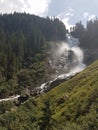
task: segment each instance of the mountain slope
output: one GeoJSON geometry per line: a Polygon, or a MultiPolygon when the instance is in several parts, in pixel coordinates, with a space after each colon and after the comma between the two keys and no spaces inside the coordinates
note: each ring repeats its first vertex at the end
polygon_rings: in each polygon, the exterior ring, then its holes
{"type": "Polygon", "coordinates": [[[47,64],[49,55],[48,52],[50,41],[64,41],[66,38],[66,29],[64,25],[60,20],[56,18],[52,19],[48,18],[43,18],[38,16],[22,13],[16,13],[16,12],[12,14],[0,14],[0,99],[3,98],[7,98],[12,95],[21,93],[22,89],[24,91],[25,88],[28,88],[30,90],[38,86],[46,79],[49,72],[48,73],[47,64]]]}
{"type": "Polygon", "coordinates": [[[9,112],[2,114],[4,113],[1,114],[0,119],[0,123],[1,129],[8,130],[18,130],[16,129],[25,130],[97,130],[98,128],[98,61],[97,61],[88,67],[83,71],[72,78],[70,80],[66,81],[58,86],[47,93],[40,96],[36,98],[32,98],[28,101],[21,105],[18,109],[14,109],[9,112]]]}

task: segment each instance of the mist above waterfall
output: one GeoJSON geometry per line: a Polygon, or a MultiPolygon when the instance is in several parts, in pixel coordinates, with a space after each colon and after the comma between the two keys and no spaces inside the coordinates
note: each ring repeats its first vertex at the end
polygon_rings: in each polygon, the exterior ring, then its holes
{"type": "Polygon", "coordinates": [[[69,75],[77,73],[81,71],[85,68],[85,65],[83,63],[84,55],[82,50],[79,46],[79,40],[77,38],[73,38],[70,34],[67,34],[67,40],[68,41],[64,42],[53,43],[51,47],[51,65],[55,70],[54,78],[59,77],[60,77],[60,74],[62,78],[62,75],[67,75],[65,74],[69,75]]]}

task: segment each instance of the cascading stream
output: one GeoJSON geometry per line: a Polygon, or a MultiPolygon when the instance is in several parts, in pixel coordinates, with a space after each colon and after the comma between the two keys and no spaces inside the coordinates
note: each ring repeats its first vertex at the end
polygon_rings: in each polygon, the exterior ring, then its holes
{"type": "Polygon", "coordinates": [[[75,74],[80,72],[86,67],[84,63],[83,64],[84,55],[82,50],[79,46],[79,40],[76,38],[74,38],[70,35],[72,34],[67,34],[67,42],[55,43],[54,44],[51,50],[52,54],[51,59],[50,57],[49,62],[51,66],[55,71],[53,75],[51,76],[52,78],[52,80],[42,84],[39,88],[41,93],[43,93],[46,89],[51,88],[55,86],[59,83],[70,78],[71,77],[75,75],[75,74]]]}

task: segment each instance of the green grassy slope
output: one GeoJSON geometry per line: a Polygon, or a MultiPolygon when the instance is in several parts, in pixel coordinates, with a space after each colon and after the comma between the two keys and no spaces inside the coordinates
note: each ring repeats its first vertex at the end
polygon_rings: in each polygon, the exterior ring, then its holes
{"type": "Polygon", "coordinates": [[[83,71],[75,76],[69,80],[61,84],[47,93],[40,96],[41,97],[36,98],[32,98],[17,109],[0,115],[0,123],[1,129],[8,130],[18,130],[16,129],[23,130],[98,130],[98,61],[97,61],[88,67],[83,71]]]}

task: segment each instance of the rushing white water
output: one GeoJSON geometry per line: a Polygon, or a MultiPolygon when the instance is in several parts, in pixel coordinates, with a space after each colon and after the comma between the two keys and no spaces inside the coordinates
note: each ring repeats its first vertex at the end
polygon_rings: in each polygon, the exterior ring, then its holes
{"type": "Polygon", "coordinates": [[[17,96],[8,97],[10,98],[0,99],[0,102],[7,101],[13,101],[19,98],[21,96],[19,95],[15,95],[17,96]]]}
{"type": "Polygon", "coordinates": [[[72,36],[68,34],[67,38],[68,36],[68,41],[67,39],[68,43],[71,43],[69,44],[70,46],[71,51],[72,50],[76,57],[77,61],[76,65],[75,66],[70,68],[69,74],[72,75],[70,74],[75,74],[81,71],[86,67],[84,63],[83,64],[84,55],[83,51],[79,46],[79,40],[77,38],[73,38],[72,36]]]}
{"type": "Polygon", "coordinates": [[[70,34],[67,34],[67,42],[55,43],[57,44],[53,47],[52,48],[52,57],[49,61],[50,65],[55,69],[55,73],[51,76],[52,78],[52,80],[45,83],[43,83],[40,87],[42,93],[44,91],[42,90],[48,88],[52,86],[52,84],[64,79],[68,79],[73,76],[77,73],[81,72],[86,66],[85,65],[83,62],[84,56],[82,49],[79,46],[79,40],[77,38],[73,38],[70,34]]]}

